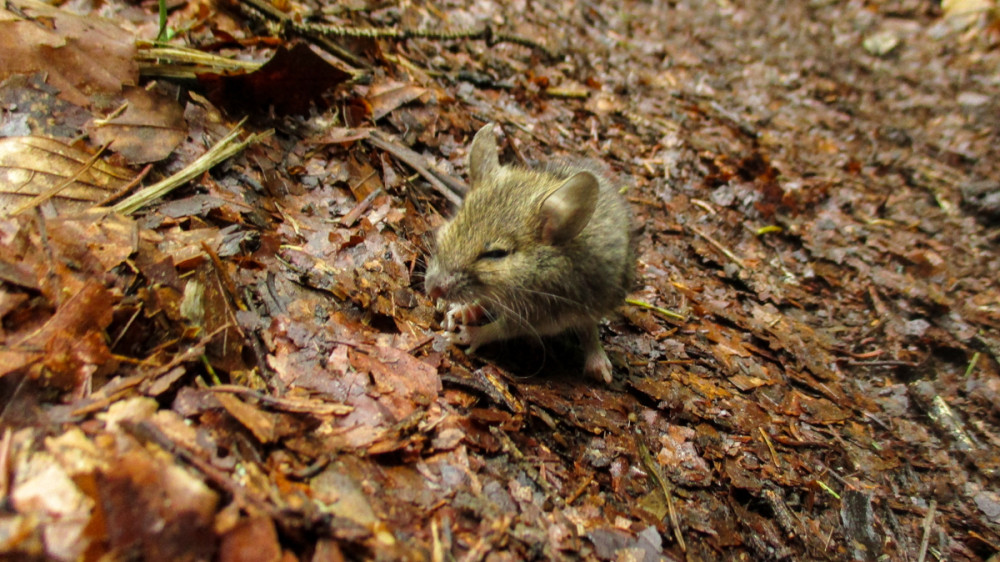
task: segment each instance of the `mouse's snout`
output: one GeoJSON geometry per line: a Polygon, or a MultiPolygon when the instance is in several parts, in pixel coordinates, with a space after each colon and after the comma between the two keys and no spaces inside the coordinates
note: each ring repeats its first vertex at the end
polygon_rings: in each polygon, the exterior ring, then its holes
{"type": "Polygon", "coordinates": [[[447,294],[451,289],[454,284],[454,276],[443,273],[439,267],[436,260],[433,259],[427,270],[425,280],[425,291],[428,296],[435,300],[439,299],[447,294]]]}
{"type": "Polygon", "coordinates": [[[427,294],[433,299],[447,298],[452,292],[456,284],[456,279],[454,275],[444,275],[428,276],[425,283],[425,289],[427,294]]]}
{"type": "Polygon", "coordinates": [[[436,300],[442,297],[445,292],[444,288],[439,285],[433,285],[429,283],[427,285],[427,293],[432,299],[436,300]]]}

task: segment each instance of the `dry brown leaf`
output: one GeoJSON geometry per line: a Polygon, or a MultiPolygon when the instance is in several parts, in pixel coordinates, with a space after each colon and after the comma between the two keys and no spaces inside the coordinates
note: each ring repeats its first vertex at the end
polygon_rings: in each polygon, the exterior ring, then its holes
{"type": "Polygon", "coordinates": [[[11,137],[0,139],[0,215],[9,214],[42,194],[51,194],[59,210],[81,210],[101,201],[125,185],[134,174],[129,170],[109,165],[98,160],[87,166],[93,155],[55,140],[42,137],[11,137]]]}
{"type": "Polygon", "coordinates": [[[187,135],[187,128],[183,113],[183,108],[173,99],[143,88],[127,86],[124,93],[128,105],[124,113],[107,121],[96,120],[87,128],[92,138],[100,144],[110,143],[110,149],[123,155],[129,163],[138,164],[159,161],[169,156],[174,149],[187,135]]]}
{"type": "Polygon", "coordinates": [[[0,51],[4,56],[0,57],[0,81],[14,74],[47,73],[49,83],[60,90],[60,97],[77,105],[86,107],[93,103],[99,106],[111,105],[105,97],[94,99],[90,96],[112,94],[115,99],[123,84],[135,84],[138,74],[138,66],[134,59],[135,52],[134,35],[120,28],[110,21],[94,16],[80,16],[54,8],[35,0],[16,0],[8,4],[34,20],[27,20],[8,8],[0,11],[0,51]],[[52,22],[47,27],[42,21],[52,22]]]}
{"type": "Polygon", "coordinates": [[[281,549],[274,523],[270,518],[259,516],[241,520],[235,527],[223,535],[219,548],[218,559],[223,562],[238,562],[246,560],[275,561],[281,560],[281,549]]]}
{"type": "Polygon", "coordinates": [[[107,538],[113,552],[134,552],[138,558],[149,560],[196,560],[209,558],[214,545],[212,523],[219,501],[218,494],[191,472],[174,463],[164,461],[141,447],[135,447],[116,458],[97,480],[97,497],[102,506],[106,506],[103,513],[108,531],[107,538]]]}
{"type": "Polygon", "coordinates": [[[68,102],[58,97],[58,90],[46,83],[47,77],[44,73],[40,72],[29,76],[25,75],[12,76],[0,83],[0,103],[4,108],[4,118],[0,124],[0,137],[10,137],[34,135],[67,139],[78,137],[86,123],[92,119],[91,113],[86,109],[68,102]]]}
{"type": "Polygon", "coordinates": [[[996,2],[993,0],[942,0],[941,7],[944,16],[955,22],[962,28],[970,26],[982,15],[987,14],[992,10],[996,10],[996,2]]]}
{"type": "Polygon", "coordinates": [[[411,83],[391,83],[373,86],[367,98],[368,103],[372,106],[372,119],[376,121],[401,106],[418,98],[425,93],[426,89],[411,83]]]}
{"type": "Polygon", "coordinates": [[[6,358],[21,365],[37,361],[32,377],[44,377],[47,383],[60,388],[69,389],[85,383],[90,377],[106,368],[112,368],[116,364],[107,345],[105,331],[112,321],[114,296],[99,283],[91,281],[73,296],[64,302],[43,327],[18,344],[6,358]],[[32,353],[41,353],[36,358],[32,353]]]}
{"type": "Polygon", "coordinates": [[[323,107],[327,102],[323,96],[346,81],[351,75],[331,65],[304,43],[300,42],[278,50],[272,58],[257,70],[242,74],[201,74],[197,76],[207,91],[207,97],[217,104],[225,106],[234,113],[260,111],[270,107],[278,114],[303,114],[313,106],[323,107]]]}
{"type": "Polygon", "coordinates": [[[218,393],[214,396],[231,415],[254,434],[261,443],[271,443],[288,436],[301,434],[305,429],[304,424],[298,421],[296,417],[290,415],[265,411],[230,394],[218,393]]]}

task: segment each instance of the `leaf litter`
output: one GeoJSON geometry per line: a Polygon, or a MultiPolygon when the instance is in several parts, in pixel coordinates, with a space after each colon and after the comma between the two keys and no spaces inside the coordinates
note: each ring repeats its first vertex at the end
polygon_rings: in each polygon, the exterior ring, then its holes
{"type": "Polygon", "coordinates": [[[4,203],[0,216],[0,490],[0,551],[10,558],[277,559],[992,560],[1000,550],[997,486],[1000,444],[1000,259],[996,218],[998,109],[996,10],[987,2],[798,5],[666,3],[387,5],[372,3],[267,5],[246,0],[214,9],[194,1],[170,13],[171,43],[137,54],[135,45],[155,32],[156,14],[139,7],[107,3],[100,14],[127,15],[117,24],[92,14],[15,1],[2,12],[7,57],[0,61],[4,203]],[[571,342],[513,340],[469,356],[439,334],[440,313],[421,289],[432,234],[462,199],[468,141],[488,120],[502,123],[504,161],[534,162],[568,157],[600,159],[624,180],[635,217],[640,279],[618,315],[601,326],[616,378],[607,386],[584,379],[571,342]],[[266,36],[265,20],[285,25],[288,35],[266,36]]]}

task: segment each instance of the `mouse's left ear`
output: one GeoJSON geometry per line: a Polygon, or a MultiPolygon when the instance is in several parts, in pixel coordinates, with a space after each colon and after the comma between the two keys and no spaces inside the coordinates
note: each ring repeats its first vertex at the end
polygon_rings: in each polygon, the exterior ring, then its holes
{"type": "Polygon", "coordinates": [[[540,206],[540,239],[542,243],[550,245],[559,245],[576,237],[590,221],[596,207],[599,190],[598,179],[591,172],[581,171],[565,180],[561,185],[545,197],[540,206]]]}
{"type": "Polygon", "coordinates": [[[499,166],[498,149],[494,128],[495,124],[491,122],[480,129],[475,136],[470,146],[468,157],[468,167],[472,188],[481,184],[483,179],[493,174],[499,166]]]}

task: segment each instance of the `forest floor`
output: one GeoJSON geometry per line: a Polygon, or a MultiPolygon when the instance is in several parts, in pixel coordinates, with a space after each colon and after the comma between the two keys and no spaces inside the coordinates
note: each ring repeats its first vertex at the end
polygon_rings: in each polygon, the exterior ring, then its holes
{"type": "Polygon", "coordinates": [[[167,44],[152,44],[159,31],[156,2],[71,0],[56,8],[30,0],[9,0],[0,15],[0,551],[4,559],[269,560],[997,560],[1000,543],[1000,31],[997,3],[989,0],[856,2],[537,1],[260,3],[251,0],[168,2],[167,44]],[[467,149],[473,133],[490,121],[501,125],[501,161],[529,163],[569,157],[599,161],[622,183],[635,218],[639,265],[629,301],[600,327],[616,376],[608,386],[583,376],[573,341],[507,341],[470,355],[441,335],[442,314],[422,289],[432,233],[451,215],[465,190],[467,149]]]}

